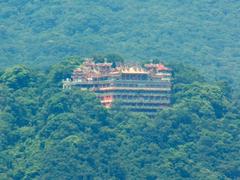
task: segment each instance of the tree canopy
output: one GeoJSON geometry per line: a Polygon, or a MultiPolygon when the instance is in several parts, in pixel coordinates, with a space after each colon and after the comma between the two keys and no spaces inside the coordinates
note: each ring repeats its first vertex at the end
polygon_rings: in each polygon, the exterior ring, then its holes
{"type": "Polygon", "coordinates": [[[240,68],[239,61],[240,56],[239,51],[240,44],[238,40],[239,38],[240,20],[239,9],[240,1],[234,0],[200,0],[196,1],[182,0],[173,0],[169,1],[161,0],[150,0],[146,1],[140,0],[98,0],[94,1],[84,0],[78,1],[74,0],[48,1],[5,0],[0,2],[0,19],[1,23],[0,30],[0,50],[1,54],[0,59],[0,66],[10,66],[16,64],[29,64],[36,67],[47,67],[60,61],[62,58],[72,56],[89,56],[101,54],[105,55],[113,52],[116,54],[122,54],[126,60],[133,62],[145,59],[162,59],[167,62],[179,62],[194,66],[210,80],[225,80],[232,83],[234,88],[239,87],[240,68]]]}
{"type": "Polygon", "coordinates": [[[153,119],[141,113],[133,113],[116,105],[110,110],[104,109],[93,93],[74,89],[63,90],[60,85],[60,79],[67,76],[72,69],[83,61],[79,59],[72,58],[67,61],[53,66],[45,72],[23,66],[15,66],[7,69],[1,74],[0,93],[0,174],[2,179],[80,179],[84,178],[93,179],[145,179],[149,180],[164,179],[240,179],[240,160],[239,156],[240,140],[239,136],[240,126],[240,105],[239,101],[228,96],[225,92],[228,88],[222,83],[209,83],[202,77],[198,71],[187,66],[180,65],[172,68],[176,69],[174,76],[173,104],[170,108],[160,111],[153,119]],[[26,79],[24,84],[19,83],[19,79],[26,79]]]}

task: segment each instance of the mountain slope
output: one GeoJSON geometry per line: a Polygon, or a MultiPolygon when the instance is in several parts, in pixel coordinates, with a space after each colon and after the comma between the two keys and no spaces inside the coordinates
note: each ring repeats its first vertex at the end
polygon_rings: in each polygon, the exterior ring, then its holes
{"type": "Polygon", "coordinates": [[[156,0],[150,0],[146,2],[142,0],[111,1],[107,0],[82,0],[80,1],[68,0],[59,1],[55,0],[31,1],[23,0],[5,0],[0,2],[0,38],[1,42],[0,47],[0,66],[8,66],[17,63],[24,63],[44,67],[59,61],[64,57],[75,56],[91,56],[97,54],[118,53],[128,60],[135,59],[139,60],[157,58],[163,59],[168,62],[183,62],[200,68],[200,70],[212,79],[225,79],[230,81],[238,82],[236,75],[240,68],[239,62],[240,56],[240,36],[239,32],[240,28],[240,14],[239,12],[240,2],[235,0],[202,0],[193,2],[188,0],[173,0],[169,2],[156,0]]]}

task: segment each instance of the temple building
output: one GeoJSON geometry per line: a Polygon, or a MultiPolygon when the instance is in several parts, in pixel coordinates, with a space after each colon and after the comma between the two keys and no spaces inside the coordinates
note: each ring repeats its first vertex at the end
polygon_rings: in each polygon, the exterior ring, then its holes
{"type": "Polygon", "coordinates": [[[117,65],[115,68],[112,63],[96,63],[91,59],[86,59],[83,64],[82,64],[77,68],[74,71],[71,78],[63,81],[63,88],[79,88],[82,90],[86,90],[93,91],[100,100],[103,106],[107,108],[111,108],[113,103],[118,101],[118,105],[120,105],[125,107],[134,112],[143,112],[148,114],[153,115],[160,110],[167,107],[171,104],[172,74],[172,70],[168,68],[162,64],[145,64],[144,66],[136,65],[117,65]]]}

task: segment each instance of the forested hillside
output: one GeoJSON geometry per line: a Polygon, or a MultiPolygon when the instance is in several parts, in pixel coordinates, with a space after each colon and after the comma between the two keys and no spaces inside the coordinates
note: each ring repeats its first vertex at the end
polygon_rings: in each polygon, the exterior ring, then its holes
{"type": "Polygon", "coordinates": [[[153,180],[164,179],[236,180],[240,179],[240,78],[240,0],[234,0],[80,0],[0,0],[0,180],[57,179],[103,179],[116,180],[140,179],[153,180]],[[70,77],[74,68],[81,64],[83,57],[93,57],[97,61],[101,61],[105,58],[112,61],[141,63],[147,60],[162,61],[173,70],[173,77],[172,105],[152,118],[140,113],[132,113],[116,104],[110,109],[104,109],[93,93],[74,89],[62,89],[62,80],[70,77]]]}
{"type": "Polygon", "coordinates": [[[167,179],[202,179],[206,180],[231,179],[240,179],[240,158],[239,154],[240,144],[239,134],[240,130],[240,104],[239,99],[232,99],[228,86],[225,82],[208,83],[197,70],[184,65],[168,64],[174,69],[174,85],[173,106],[160,112],[155,118],[149,118],[143,114],[134,114],[116,105],[110,110],[104,109],[94,95],[89,92],[82,92],[77,89],[68,90],[61,90],[61,80],[69,76],[73,68],[83,61],[72,58],[67,61],[53,66],[45,72],[36,70],[23,65],[14,66],[5,70],[0,73],[0,180],[11,179],[17,180],[24,179],[80,179],[84,178],[93,179],[144,179],[148,180],[167,179]]]}
{"type": "Polygon", "coordinates": [[[240,1],[236,0],[201,0],[197,1],[183,0],[173,0],[169,1],[161,0],[122,0],[83,0],[79,1],[71,0],[44,0],[40,1],[18,0],[2,0],[0,3],[0,66],[8,66],[18,63],[30,64],[36,67],[45,67],[50,65],[59,61],[64,57],[75,56],[88,56],[96,54],[101,54],[116,53],[122,55],[128,60],[137,60],[158,58],[168,62],[181,62],[192,65],[201,71],[207,79],[224,79],[230,82],[234,88],[239,85],[240,55],[240,20],[240,1]]]}

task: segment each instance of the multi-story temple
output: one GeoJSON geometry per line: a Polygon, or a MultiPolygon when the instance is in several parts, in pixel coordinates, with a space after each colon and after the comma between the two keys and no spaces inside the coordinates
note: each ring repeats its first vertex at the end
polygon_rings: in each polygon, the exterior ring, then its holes
{"type": "Polygon", "coordinates": [[[133,66],[127,65],[117,65],[115,68],[112,63],[96,63],[91,59],[86,59],[82,65],[75,69],[72,75],[71,79],[63,80],[63,88],[72,88],[74,87],[79,88],[82,90],[89,90],[95,92],[97,96],[101,101],[102,105],[107,108],[111,108],[113,102],[118,102],[118,104],[127,108],[135,112],[143,112],[147,113],[151,115],[164,108],[168,107],[170,104],[170,98],[171,94],[172,82],[171,84],[172,76],[171,69],[167,68],[162,64],[145,64],[144,66],[134,65],[133,66]]]}

